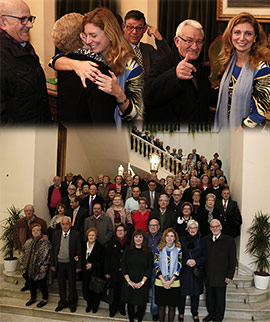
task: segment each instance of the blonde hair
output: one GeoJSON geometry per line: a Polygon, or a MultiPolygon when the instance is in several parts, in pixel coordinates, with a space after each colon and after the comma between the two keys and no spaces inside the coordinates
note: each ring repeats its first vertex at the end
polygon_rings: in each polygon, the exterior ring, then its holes
{"type": "Polygon", "coordinates": [[[261,26],[254,16],[246,12],[242,12],[231,19],[228,24],[223,34],[222,39],[222,49],[219,55],[219,59],[222,66],[220,72],[224,72],[226,69],[231,59],[234,54],[235,50],[231,40],[232,35],[232,31],[235,26],[239,24],[245,23],[249,23],[254,29],[256,37],[254,42],[251,48],[248,60],[249,60],[250,68],[253,69],[257,67],[260,61],[270,62],[270,50],[266,46],[266,35],[261,26]]]}
{"type": "Polygon", "coordinates": [[[52,33],[52,37],[55,45],[58,49],[66,54],[71,53],[80,48],[84,46],[83,45],[80,38],[80,34],[83,30],[83,15],[73,12],[63,16],[55,22],[52,33]]]}
{"type": "Polygon", "coordinates": [[[126,64],[131,58],[135,57],[134,53],[131,47],[128,42],[124,37],[124,35],[116,18],[110,10],[106,8],[96,8],[90,12],[85,14],[83,20],[83,28],[86,24],[91,23],[103,30],[109,39],[111,43],[111,45],[107,53],[105,58],[108,65],[114,72],[117,75],[124,73],[126,64]]]}
{"type": "Polygon", "coordinates": [[[175,247],[181,248],[181,244],[180,244],[178,235],[174,229],[172,228],[167,228],[163,233],[162,237],[161,238],[160,243],[158,247],[159,247],[159,251],[161,251],[166,245],[166,237],[168,233],[172,232],[174,234],[175,238],[175,247]]]}

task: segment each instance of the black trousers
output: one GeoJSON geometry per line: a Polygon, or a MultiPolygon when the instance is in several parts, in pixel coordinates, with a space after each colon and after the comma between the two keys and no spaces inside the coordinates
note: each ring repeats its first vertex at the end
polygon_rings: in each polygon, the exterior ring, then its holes
{"type": "Polygon", "coordinates": [[[39,287],[42,294],[42,299],[44,300],[48,300],[48,292],[47,281],[47,277],[44,278],[40,280],[34,281],[36,280],[30,279],[28,280],[30,289],[31,297],[31,299],[36,299],[37,297],[37,290],[39,287]]]}
{"type": "MultiPolygon", "coordinates": [[[[199,295],[192,295],[191,297],[190,295],[191,303],[191,312],[193,316],[198,316],[198,311],[199,299],[199,295]]],[[[186,297],[185,295],[180,295],[179,305],[178,308],[179,314],[184,314],[185,311],[186,297]]]]}
{"type": "Polygon", "coordinates": [[[70,263],[58,263],[57,275],[58,279],[58,286],[59,290],[60,300],[57,305],[63,307],[68,306],[71,308],[76,308],[78,296],[77,297],[76,282],[76,268],[71,266],[70,263]],[[66,284],[67,280],[69,284],[69,288],[68,301],[67,298],[67,289],[66,284]]]}
{"type": "Polygon", "coordinates": [[[226,300],[226,286],[218,287],[212,287],[208,285],[206,285],[206,305],[208,313],[212,316],[212,320],[215,322],[219,322],[223,320],[225,312],[226,300]]]}

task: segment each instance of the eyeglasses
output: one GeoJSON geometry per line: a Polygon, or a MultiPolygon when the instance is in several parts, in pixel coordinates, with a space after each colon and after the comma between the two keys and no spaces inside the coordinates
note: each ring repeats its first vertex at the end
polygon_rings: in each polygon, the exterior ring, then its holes
{"type": "Polygon", "coordinates": [[[211,228],[215,229],[220,227],[220,225],[212,226],[210,224],[210,228],[211,228]]]}
{"type": "Polygon", "coordinates": [[[124,229],[117,229],[116,233],[117,232],[124,232],[124,229]]]}
{"type": "Polygon", "coordinates": [[[12,16],[14,15],[3,14],[5,15],[1,15],[3,16],[15,18],[20,20],[22,25],[26,25],[28,22],[29,20],[32,24],[34,23],[36,18],[35,16],[31,16],[27,17],[26,16],[22,17],[12,16]]]}
{"type": "Polygon", "coordinates": [[[197,40],[185,39],[180,36],[177,36],[177,37],[185,42],[186,46],[192,46],[194,42],[198,47],[199,47],[203,46],[204,42],[203,40],[197,40]]]}
{"type": "Polygon", "coordinates": [[[128,25],[125,25],[125,26],[127,30],[127,31],[132,32],[130,31],[136,30],[136,32],[142,32],[143,31],[145,27],[139,26],[136,27],[128,25]]]}
{"type": "Polygon", "coordinates": [[[149,224],[149,227],[155,228],[153,227],[158,227],[158,225],[156,224],[149,224]]]}

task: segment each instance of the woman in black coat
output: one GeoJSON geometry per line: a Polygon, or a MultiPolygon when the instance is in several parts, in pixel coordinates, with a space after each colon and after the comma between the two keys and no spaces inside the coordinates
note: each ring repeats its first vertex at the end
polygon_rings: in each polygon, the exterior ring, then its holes
{"type": "Polygon", "coordinates": [[[118,310],[122,315],[126,315],[125,308],[125,303],[121,299],[121,289],[124,279],[122,272],[121,265],[122,256],[125,249],[127,245],[127,232],[124,224],[120,223],[122,224],[117,225],[115,229],[115,236],[110,242],[106,250],[105,263],[105,277],[110,280],[110,285],[114,290],[113,303],[108,306],[110,311],[109,316],[113,318],[118,310]]]}
{"type": "Polygon", "coordinates": [[[86,232],[87,239],[88,239],[84,245],[82,255],[82,280],[83,296],[87,303],[86,312],[90,312],[92,310],[93,313],[96,313],[98,311],[100,300],[100,294],[98,294],[89,289],[89,283],[92,276],[101,277],[99,278],[104,278],[104,264],[105,248],[96,240],[97,238],[98,232],[96,228],[89,228],[86,232]]]}
{"type": "Polygon", "coordinates": [[[203,292],[203,278],[195,277],[193,273],[194,266],[200,267],[205,263],[207,258],[206,247],[205,243],[198,231],[199,225],[195,220],[190,220],[187,225],[187,235],[180,238],[180,242],[182,247],[182,269],[180,273],[180,281],[181,285],[180,290],[180,300],[178,308],[179,314],[178,321],[184,321],[184,317],[186,298],[187,295],[190,295],[191,301],[191,312],[193,316],[193,321],[199,321],[198,313],[199,297],[203,292]]]}
{"type": "Polygon", "coordinates": [[[128,304],[128,311],[129,321],[134,321],[134,310],[136,304],[137,306],[137,310],[138,322],[142,321],[148,299],[148,290],[151,279],[152,272],[153,266],[153,257],[152,253],[148,248],[146,239],[143,230],[139,229],[134,231],[132,238],[131,246],[126,248],[123,254],[121,265],[123,275],[125,279],[122,289],[122,300],[128,304]]]}

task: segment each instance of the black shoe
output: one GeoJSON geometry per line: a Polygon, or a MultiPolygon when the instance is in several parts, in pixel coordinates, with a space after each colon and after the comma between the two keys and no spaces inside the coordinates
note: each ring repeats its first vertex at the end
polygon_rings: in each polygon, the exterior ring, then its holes
{"type": "Polygon", "coordinates": [[[31,299],[27,302],[26,303],[25,305],[27,306],[30,306],[36,302],[36,299],[31,299]]]}
{"type": "Polygon", "coordinates": [[[21,288],[22,293],[23,292],[29,290],[29,287],[27,286],[25,286],[21,288]]]}
{"type": "Polygon", "coordinates": [[[202,319],[202,321],[203,321],[207,322],[212,320],[212,318],[211,314],[208,314],[207,316],[202,319]]]}
{"type": "Polygon", "coordinates": [[[92,311],[93,313],[97,313],[98,312],[98,308],[93,308],[92,311]]]}
{"type": "Polygon", "coordinates": [[[76,307],[71,307],[69,308],[71,313],[72,313],[76,312],[76,307]]]}
{"type": "Polygon", "coordinates": [[[126,315],[126,311],[125,308],[123,309],[119,309],[120,314],[124,316],[126,315]]]}
{"type": "Polygon", "coordinates": [[[184,317],[182,317],[178,316],[178,320],[179,322],[183,322],[184,321],[184,317]]]}
{"type": "Polygon", "coordinates": [[[199,318],[197,316],[196,319],[193,315],[193,321],[196,322],[200,322],[199,318]]]}
{"type": "Polygon", "coordinates": [[[92,309],[90,305],[87,305],[86,309],[86,313],[87,313],[91,312],[91,308],[92,309]]]}
{"type": "Polygon", "coordinates": [[[114,317],[115,316],[117,311],[115,310],[111,311],[110,310],[109,317],[114,317]]]}
{"type": "Polygon", "coordinates": [[[47,304],[47,302],[42,300],[42,301],[39,302],[36,306],[39,308],[41,308],[47,304]]]}
{"type": "Polygon", "coordinates": [[[157,315],[153,315],[152,318],[153,321],[158,321],[159,320],[159,316],[157,315]]]}
{"type": "Polygon", "coordinates": [[[58,305],[55,310],[55,312],[58,312],[62,310],[68,306],[62,306],[58,305]]]}

